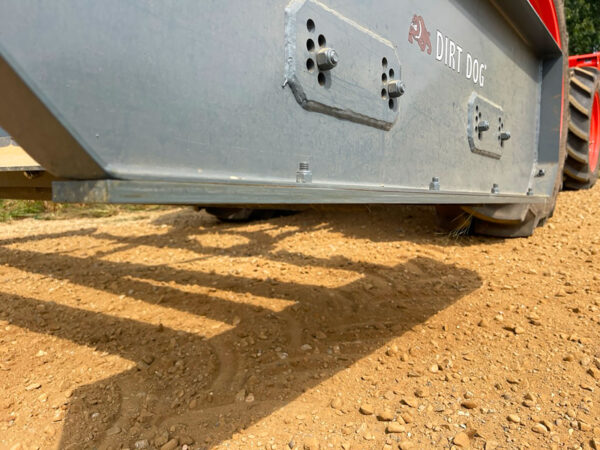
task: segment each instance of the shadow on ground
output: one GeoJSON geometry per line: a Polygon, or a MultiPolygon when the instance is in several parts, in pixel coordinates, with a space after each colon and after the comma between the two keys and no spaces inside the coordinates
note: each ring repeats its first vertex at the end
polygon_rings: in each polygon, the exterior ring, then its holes
{"type": "Polygon", "coordinates": [[[320,257],[282,250],[277,244],[294,234],[325,230],[340,233],[347,238],[376,242],[427,243],[448,248],[482,242],[473,238],[454,240],[438,231],[430,208],[406,207],[393,210],[314,211],[272,220],[259,227],[215,223],[206,216],[184,211],[164,213],[155,223],[169,228],[165,234],[119,236],[93,229],[77,230],[57,235],[39,235],[0,242],[0,263],[34,274],[41,274],[110,294],[128,293],[135,299],[229,324],[229,331],[210,337],[36,299],[0,294],[0,319],[10,320],[12,324],[120,356],[138,364],[133,369],[74,391],[65,421],[59,448],[118,448],[146,437],[151,441],[161,429],[174,426],[181,442],[193,440],[197,448],[213,447],[296,399],[299,395],[361,359],[481,286],[479,274],[426,256],[414,256],[404,263],[392,266],[342,256],[320,257]],[[197,254],[198,262],[219,255],[264,259],[273,263],[308,268],[341,269],[357,276],[334,288],[315,284],[256,277],[246,272],[230,275],[185,269],[158,264],[108,260],[108,255],[142,247],[152,260],[152,250],[185,248],[197,254]],[[47,254],[19,248],[19,244],[51,238],[69,238],[77,235],[117,243],[116,249],[97,252],[94,257],[78,257],[67,252],[47,254]],[[187,290],[198,285],[237,296],[246,295],[290,303],[280,311],[187,290]],[[225,249],[200,244],[193,236],[217,232],[244,237],[244,243],[225,249]],[[89,413],[92,406],[102,411],[104,421],[93,420],[89,413]],[[279,233],[268,232],[283,227],[290,229],[279,233]]]}

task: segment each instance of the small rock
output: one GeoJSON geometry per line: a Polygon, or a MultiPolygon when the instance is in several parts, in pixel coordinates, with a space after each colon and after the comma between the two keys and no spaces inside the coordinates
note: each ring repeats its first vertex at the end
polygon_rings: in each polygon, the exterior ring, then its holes
{"type": "Polygon", "coordinates": [[[304,446],[304,450],[319,450],[319,442],[314,438],[308,438],[305,442],[303,448],[304,446]]]}
{"type": "Polygon", "coordinates": [[[178,444],[178,440],[174,438],[169,441],[161,447],[160,446],[160,450],[174,450],[177,448],[178,444]]]}
{"type": "Polygon", "coordinates": [[[183,445],[191,445],[195,442],[194,441],[190,436],[186,435],[181,435],[179,438],[179,443],[183,445]]]}
{"type": "Polygon", "coordinates": [[[134,447],[139,450],[141,450],[149,448],[149,444],[148,440],[144,439],[145,440],[139,440],[134,443],[134,447]]]}
{"type": "Polygon", "coordinates": [[[507,416],[507,420],[510,422],[518,424],[522,421],[521,420],[519,416],[515,414],[511,414],[507,416]]]}
{"type": "Polygon", "coordinates": [[[462,448],[466,448],[470,447],[470,439],[468,435],[464,432],[461,432],[456,435],[453,439],[453,443],[457,446],[462,448]]]}
{"type": "Polygon", "coordinates": [[[342,401],[339,397],[335,397],[331,402],[330,405],[333,409],[340,410],[342,407],[343,406],[342,401]]]}
{"type": "Polygon", "coordinates": [[[572,353],[568,354],[563,357],[563,361],[571,362],[574,361],[575,357],[572,353]]]}
{"type": "Polygon", "coordinates": [[[403,398],[400,402],[412,408],[417,408],[418,404],[417,400],[413,398],[403,398]]]}
{"type": "Polygon", "coordinates": [[[412,442],[408,441],[401,441],[399,444],[399,449],[402,450],[410,450],[414,448],[414,444],[412,442]]]}
{"type": "Polygon", "coordinates": [[[31,383],[24,389],[27,391],[32,391],[41,388],[41,384],[39,383],[31,383]]]}
{"type": "Polygon", "coordinates": [[[107,436],[113,436],[118,434],[121,432],[121,428],[120,427],[115,425],[107,430],[106,432],[107,436]]]}
{"type": "Polygon", "coordinates": [[[586,367],[590,365],[592,361],[590,357],[586,356],[585,356],[580,360],[580,364],[582,367],[586,367]]]}
{"type": "Polygon", "coordinates": [[[478,405],[476,401],[472,400],[466,400],[461,403],[462,404],[460,405],[466,409],[474,409],[478,407],[478,405]]]}
{"type": "Polygon", "coordinates": [[[433,364],[429,369],[430,372],[433,373],[437,373],[439,371],[439,367],[438,364],[433,364]]]}
{"type": "Polygon", "coordinates": [[[490,327],[489,326],[489,321],[486,320],[486,319],[482,319],[478,322],[478,326],[484,328],[490,327]]]}
{"type": "Polygon", "coordinates": [[[600,371],[594,367],[592,367],[587,370],[587,373],[595,379],[600,379],[600,371]]]}
{"type": "Polygon", "coordinates": [[[312,350],[312,346],[308,344],[303,344],[300,348],[301,350],[307,352],[305,351],[309,351],[312,350]]]}
{"type": "Polygon", "coordinates": [[[513,332],[515,335],[522,334],[526,331],[521,327],[519,326],[505,326],[504,328],[505,330],[513,332]]]}
{"type": "Polygon", "coordinates": [[[167,430],[164,430],[157,435],[154,441],[154,445],[157,447],[161,447],[169,441],[169,434],[167,430]]]}
{"type": "Polygon", "coordinates": [[[384,421],[389,422],[393,420],[395,415],[393,411],[389,410],[385,409],[387,410],[380,411],[377,415],[377,419],[380,421],[384,421]]]}
{"type": "Polygon", "coordinates": [[[600,450],[600,439],[595,438],[591,440],[590,443],[591,448],[595,450],[600,450]]]}
{"type": "Polygon", "coordinates": [[[402,413],[401,416],[405,423],[409,424],[414,422],[414,417],[411,413],[407,411],[402,413]]]}
{"type": "Polygon", "coordinates": [[[65,411],[61,409],[58,409],[54,414],[53,418],[53,422],[58,422],[63,420],[65,415],[65,411]]]}
{"type": "Polygon", "coordinates": [[[539,423],[537,423],[532,427],[532,431],[536,433],[543,434],[545,434],[548,430],[543,424],[539,423]]]}
{"type": "Polygon", "coordinates": [[[359,410],[361,414],[366,415],[373,415],[374,413],[374,409],[372,405],[368,404],[364,404],[360,406],[359,410]]]}
{"type": "Polygon", "coordinates": [[[579,429],[582,431],[587,432],[592,430],[592,426],[590,424],[580,421],[579,422],[579,429]]]}
{"type": "Polygon", "coordinates": [[[415,396],[419,398],[425,398],[429,396],[429,390],[426,388],[420,388],[415,391],[415,396]]]}
{"type": "Polygon", "coordinates": [[[387,433],[402,433],[406,431],[406,427],[403,425],[397,422],[392,422],[387,425],[386,430],[387,433]]]}
{"type": "Polygon", "coordinates": [[[540,423],[545,426],[548,431],[552,432],[554,427],[552,423],[548,420],[543,419],[540,423]]]}

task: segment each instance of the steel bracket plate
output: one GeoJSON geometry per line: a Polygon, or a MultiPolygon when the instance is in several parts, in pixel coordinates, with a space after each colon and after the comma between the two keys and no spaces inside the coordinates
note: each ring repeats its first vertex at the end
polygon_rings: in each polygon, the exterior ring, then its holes
{"type": "Polygon", "coordinates": [[[295,0],[286,9],[285,35],[286,43],[286,79],[298,102],[303,108],[386,130],[391,129],[398,116],[399,97],[389,98],[388,83],[401,80],[401,65],[392,43],[386,39],[322,4],[312,0],[295,0]],[[338,54],[339,61],[332,69],[324,68],[318,61],[318,53],[324,49],[332,49],[338,54]]]}
{"type": "MultiPolygon", "coordinates": [[[[503,139],[503,133],[506,133],[505,129],[504,110],[500,106],[477,94],[473,93],[470,98],[468,106],[468,141],[472,152],[496,159],[502,158],[505,143],[507,139],[503,139]]],[[[509,134],[504,136],[510,138],[509,134]]]]}

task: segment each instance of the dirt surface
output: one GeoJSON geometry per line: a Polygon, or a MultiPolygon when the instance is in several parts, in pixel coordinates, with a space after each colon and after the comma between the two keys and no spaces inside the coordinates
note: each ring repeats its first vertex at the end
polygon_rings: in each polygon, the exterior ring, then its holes
{"type": "Polygon", "coordinates": [[[579,448],[600,447],[600,188],[591,192],[561,193],[556,216],[531,239],[507,240],[450,236],[438,229],[431,207],[408,207],[336,212],[315,211],[248,225],[219,224],[211,216],[186,209],[130,213],[108,218],[47,221],[29,220],[0,224],[0,449],[236,448],[300,449],[443,448],[579,448]]]}

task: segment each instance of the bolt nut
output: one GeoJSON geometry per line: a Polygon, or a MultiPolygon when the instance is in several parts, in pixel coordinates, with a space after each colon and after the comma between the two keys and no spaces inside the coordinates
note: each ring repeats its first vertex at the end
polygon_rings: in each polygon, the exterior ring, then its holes
{"type": "Polygon", "coordinates": [[[500,133],[500,139],[503,141],[509,140],[511,137],[511,133],[507,131],[500,133]]]}
{"type": "Polygon", "coordinates": [[[387,86],[388,94],[390,98],[397,98],[401,96],[405,93],[406,88],[404,83],[402,81],[396,80],[391,80],[388,84],[387,86]]]}
{"type": "Polygon", "coordinates": [[[320,71],[327,71],[332,69],[338,65],[339,61],[339,56],[335,50],[331,48],[323,48],[317,53],[316,58],[317,65],[320,71]]]}
{"type": "Polygon", "coordinates": [[[486,120],[484,120],[480,122],[477,128],[478,131],[481,132],[489,130],[490,126],[489,122],[486,120]]]}
{"type": "Polygon", "coordinates": [[[296,182],[299,183],[311,183],[312,181],[312,172],[309,167],[309,163],[307,162],[300,162],[299,165],[299,169],[296,173],[296,182]]]}

